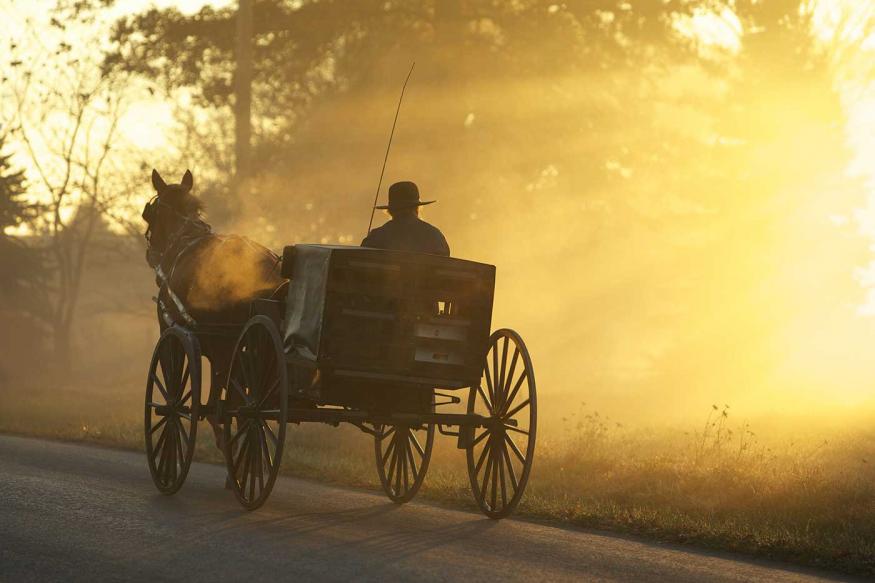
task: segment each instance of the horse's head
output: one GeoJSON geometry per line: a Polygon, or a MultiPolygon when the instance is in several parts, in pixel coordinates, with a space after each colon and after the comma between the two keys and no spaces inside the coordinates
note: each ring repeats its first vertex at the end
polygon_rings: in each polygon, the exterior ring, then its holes
{"type": "Polygon", "coordinates": [[[153,169],[151,179],[157,194],[145,205],[142,215],[148,226],[145,235],[148,245],[147,260],[152,267],[156,266],[175,235],[181,232],[185,224],[199,222],[202,205],[199,199],[191,194],[193,179],[191,171],[187,169],[179,184],[167,184],[157,171],[153,169]]]}

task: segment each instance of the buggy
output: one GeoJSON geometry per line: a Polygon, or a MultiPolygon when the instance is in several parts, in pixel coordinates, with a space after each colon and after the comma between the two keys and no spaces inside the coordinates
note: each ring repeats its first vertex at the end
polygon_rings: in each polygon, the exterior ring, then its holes
{"type": "Polygon", "coordinates": [[[209,417],[221,425],[221,442],[231,488],[242,507],[255,510],[267,500],[279,472],[289,423],[350,424],[373,437],[376,468],[384,493],[397,504],[412,500],[422,484],[430,462],[436,431],[454,438],[458,448],[465,451],[471,490],[482,512],[493,519],[509,515],[521,500],[532,468],[537,422],[536,382],[530,355],[520,335],[507,328],[490,333],[495,283],[495,266],[455,258],[359,247],[300,244],[283,249],[282,275],[290,279],[284,299],[257,299],[250,304],[250,317],[244,325],[199,324],[182,318],[163,330],[150,363],[145,396],[145,436],[147,460],[155,486],[170,495],[183,485],[194,453],[198,421],[209,417]],[[202,369],[201,346],[212,336],[237,338],[226,369],[212,372],[224,380],[214,384],[204,404],[201,391],[202,369]]]}

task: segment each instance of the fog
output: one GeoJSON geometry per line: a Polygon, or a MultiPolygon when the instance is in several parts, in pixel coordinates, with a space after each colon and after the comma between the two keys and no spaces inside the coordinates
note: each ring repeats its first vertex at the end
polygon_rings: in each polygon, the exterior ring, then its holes
{"type": "MultiPolygon", "coordinates": [[[[846,419],[875,411],[875,359],[870,358],[875,332],[866,293],[871,286],[871,169],[859,167],[870,153],[860,139],[860,112],[871,106],[868,71],[857,70],[871,50],[842,36],[824,17],[787,9],[793,23],[746,4],[736,32],[726,44],[691,13],[652,17],[647,7],[608,11],[585,26],[572,8],[513,12],[482,16],[448,32],[435,23],[402,27],[394,20],[328,49],[305,38],[298,49],[315,53],[300,75],[298,58],[264,50],[253,85],[254,172],[243,188],[233,181],[233,118],[230,100],[209,83],[228,79],[226,63],[199,70],[193,81],[174,70],[195,64],[160,61],[162,48],[146,47],[143,66],[121,49],[124,65],[137,74],[161,72],[155,83],[174,81],[157,98],[176,113],[167,128],[166,145],[119,166],[143,183],[133,200],[151,197],[148,173],[154,165],[167,177],[191,170],[214,232],[242,234],[276,250],[300,242],[358,244],[364,236],[403,77],[415,59],[379,196],[384,203],[388,185],[398,180],[415,180],[424,199],[438,199],[422,215],[444,232],[455,256],[498,266],[493,328],[516,328],[531,348],[544,410],[557,414],[582,402],[622,419],[651,422],[697,420],[716,402],[750,417],[846,419]],[[631,25],[638,11],[672,33],[661,42],[631,25]],[[302,85],[282,86],[291,77],[302,85]]],[[[114,363],[131,383],[147,362],[155,338],[153,279],[135,245],[120,263],[90,260],[74,337],[80,362],[114,363]],[[106,285],[121,276],[130,286],[106,285]]],[[[239,287],[241,272],[232,269],[202,274],[239,287]]],[[[5,363],[7,378],[21,374],[22,360],[5,363]]],[[[138,43],[136,35],[113,37],[124,47],[138,43]]],[[[208,290],[217,286],[203,278],[198,285],[208,290]]],[[[3,346],[16,344],[6,331],[3,346]]],[[[378,210],[376,225],[388,218],[378,210]]],[[[205,21],[221,13],[203,12],[205,21]]]]}

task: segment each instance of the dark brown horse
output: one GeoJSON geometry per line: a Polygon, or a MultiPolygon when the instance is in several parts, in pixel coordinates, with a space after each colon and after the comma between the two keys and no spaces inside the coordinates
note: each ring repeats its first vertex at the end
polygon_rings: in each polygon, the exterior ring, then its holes
{"type": "MultiPolygon", "coordinates": [[[[158,319],[162,331],[170,325],[181,325],[196,332],[223,328],[231,333],[198,333],[202,354],[210,360],[212,376],[208,404],[214,404],[224,384],[236,336],[233,331],[242,327],[249,316],[251,302],[257,298],[279,297],[286,282],[280,275],[280,259],[276,254],[244,237],[215,235],[202,217],[203,204],[191,193],[194,178],[188,169],[179,184],[167,184],[154,169],[151,180],[157,194],[146,204],[142,215],[148,226],[145,235],[147,242],[147,261],[156,273],[156,282],[160,289],[158,296],[158,319]]],[[[208,417],[219,440],[216,419],[208,417]]]]}

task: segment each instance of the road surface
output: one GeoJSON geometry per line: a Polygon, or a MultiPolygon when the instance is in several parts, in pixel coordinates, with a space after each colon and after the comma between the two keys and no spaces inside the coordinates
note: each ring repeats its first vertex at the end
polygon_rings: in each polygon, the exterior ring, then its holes
{"type": "Polygon", "coordinates": [[[441,508],[419,502],[398,507],[376,493],[344,489],[298,479],[280,478],[267,505],[254,513],[241,510],[230,492],[223,489],[224,469],[218,466],[195,463],[182,490],[170,498],[154,490],[142,454],[0,435],[0,581],[132,581],[286,581],[624,581],[823,581],[826,575],[722,554],[697,552],[684,548],[614,535],[559,528],[517,520],[493,521],[474,513],[441,508]]]}

